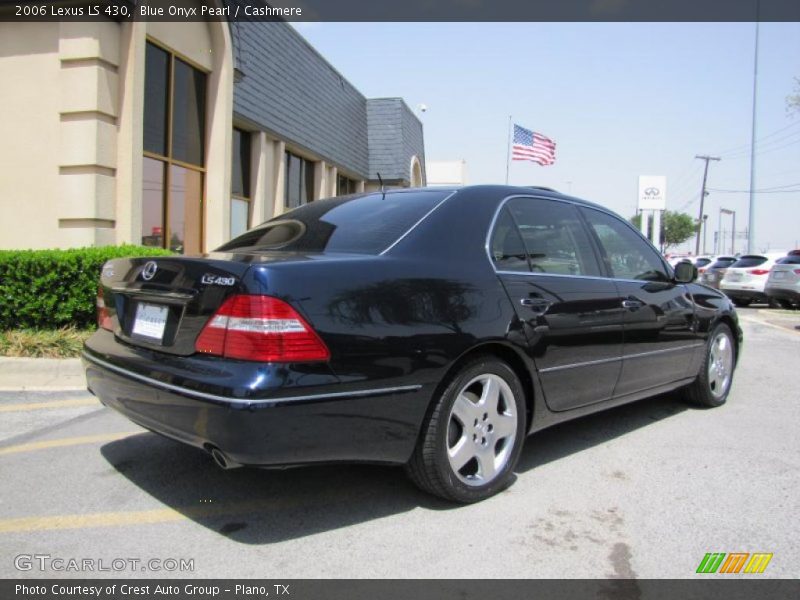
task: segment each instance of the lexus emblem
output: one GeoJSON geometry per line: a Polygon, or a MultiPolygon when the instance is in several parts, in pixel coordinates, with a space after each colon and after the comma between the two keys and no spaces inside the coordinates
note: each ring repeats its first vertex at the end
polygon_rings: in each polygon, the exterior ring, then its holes
{"type": "Polygon", "coordinates": [[[660,195],[660,191],[658,188],[654,187],[649,187],[644,190],[644,194],[648,196],[656,196],[660,195]]]}
{"type": "Polygon", "coordinates": [[[151,280],[155,275],[158,269],[157,264],[153,261],[148,261],[144,266],[142,273],[142,278],[147,281],[151,280]]]}

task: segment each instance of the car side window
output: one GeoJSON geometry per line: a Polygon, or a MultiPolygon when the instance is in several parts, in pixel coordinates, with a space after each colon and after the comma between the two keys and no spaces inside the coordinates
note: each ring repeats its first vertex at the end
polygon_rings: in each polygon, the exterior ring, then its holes
{"type": "Polygon", "coordinates": [[[606,213],[588,208],[581,208],[582,212],[597,236],[604,252],[604,259],[610,272],[614,278],[633,280],[658,281],[671,281],[659,256],[633,228],[621,220],[606,213]]]}
{"type": "Polygon", "coordinates": [[[530,269],[524,245],[517,228],[507,209],[503,208],[498,216],[492,236],[491,247],[491,255],[497,270],[502,271],[516,271],[529,272],[530,269]]]}
{"type": "Polygon", "coordinates": [[[544,199],[519,197],[508,200],[507,207],[518,227],[521,234],[527,255],[534,273],[566,275],[599,276],[601,272],[588,235],[574,207],[567,203],[544,199]]]}

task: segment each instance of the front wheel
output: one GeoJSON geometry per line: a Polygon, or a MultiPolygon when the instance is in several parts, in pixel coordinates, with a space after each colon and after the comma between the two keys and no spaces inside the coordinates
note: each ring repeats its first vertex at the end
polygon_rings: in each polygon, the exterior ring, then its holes
{"type": "Polygon", "coordinates": [[[727,324],[720,323],[711,331],[702,367],[697,379],[687,387],[688,400],[699,406],[712,407],[720,406],[726,402],[732,381],[736,360],[734,340],[732,331],[727,324]]]}
{"type": "Polygon", "coordinates": [[[525,435],[526,409],[522,385],[513,370],[505,363],[491,356],[480,356],[465,364],[448,382],[443,392],[436,398],[423,426],[417,446],[405,469],[413,482],[423,490],[449,500],[464,503],[480,501],[493,495],[507,487],[513,480],[513,470],[518,461],[525,435]]]}

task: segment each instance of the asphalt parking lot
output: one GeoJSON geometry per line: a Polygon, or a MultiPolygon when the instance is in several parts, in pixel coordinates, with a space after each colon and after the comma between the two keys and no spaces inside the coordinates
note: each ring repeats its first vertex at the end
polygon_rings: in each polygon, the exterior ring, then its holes
{"type": "Polygon", "coordinates": [[[687,407],[676,393],[633,404],[546,430],[527,440],[515,485],[493,499],[473,506],[452,506],[417,491],[398,468],[362,465],[313,467],[281,471],[219,470],[207,455],[141,430],[77,389],[57,390],[58,382],[23,392],[0,388],[0,577],[89,577],[104,576],[297,578],[314,577],[514,578],[597,577],[691,578],[706,552],[768,552],[774,555],[764,574],[737,577],[795,577],[800,563],[800,437],[797,433],[800,416],[800,314],[742,309],[745,346],[728,403],[720,409],[704,410],[687,407]],[[20,554],[93,561],[96,568],[124,558],[126,567],[118,572],[41,571],[35,559],[27,572],[18,570],[20,554]],[[172,567],[168,559],[193,561],[193,571],[141,570],[152,558],[172,567]]]}

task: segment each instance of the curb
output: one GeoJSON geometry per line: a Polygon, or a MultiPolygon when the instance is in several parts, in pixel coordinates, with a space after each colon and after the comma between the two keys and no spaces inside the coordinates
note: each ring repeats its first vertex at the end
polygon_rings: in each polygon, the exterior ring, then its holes
{"type": "Polygon", "coordinates": [[[86,391],[86,382],[81,360],[77,358],[67,359],[27,358],[0,357],[0,391],[86,391]]]}

